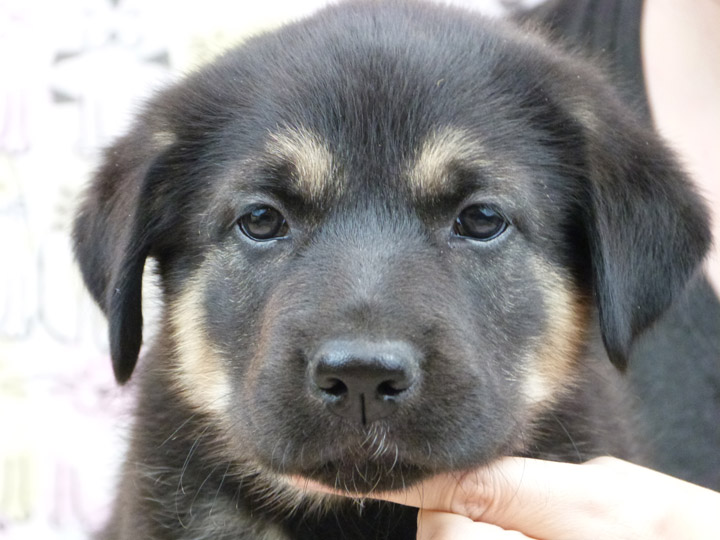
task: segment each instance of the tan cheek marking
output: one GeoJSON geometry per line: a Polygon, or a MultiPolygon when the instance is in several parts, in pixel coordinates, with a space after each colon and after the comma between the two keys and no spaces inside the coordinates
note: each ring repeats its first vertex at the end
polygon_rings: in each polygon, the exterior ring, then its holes
{"type": "Polygon", "coordinates": [[[545,408],[551,405],[574,385],[575,374],[581,349],[587,337],[590,313],[588,303],[579,296],[568,279],[564,277],[547,262],[536,260],[533,264],[544,281],[543,298],[547,315],[547,326],[543,337],[530,360],[524,384],[524,393],[530,406],[545,408]]]}
{"type": "Polygon", "coordinates": [[[215,413],[221,417],[225,415],[228,408],[231,386],[220,355],[212,346],[202,325],[206,315],[203,305],[204,287],[204,280],[201,270],[188,284],[184,292],[170,306],[170,326],[175,345],[175,359],[170,368],[173,372],[173,379],[180,395],[191,405],[200,411],[215,413]]]}
{"type": "Polygon", "coordinates": [[[432,133],[423,141],[409,170],[408,179],[413,193],[419,197],[431,195],[440,191],[446,186],[448,169],[455,162],[461,162],[469,165],[484,166],[490,165],[478,157],[478,150],[481,144],[463,130],[451,127],[445,127],[432,133]]]}
{"type": "Polygon", "coordinates": [[[297,173],[295,181],[300,189],[308,194],[310,198],[320,198],[331,185],[336,189],[340,187],[333,175],[333,156],[329,149],[319,136],[303,128],[295,128],[272,134],[266,146],[266,150],[271,156],[283,158],[293,164],[297,173]]]}

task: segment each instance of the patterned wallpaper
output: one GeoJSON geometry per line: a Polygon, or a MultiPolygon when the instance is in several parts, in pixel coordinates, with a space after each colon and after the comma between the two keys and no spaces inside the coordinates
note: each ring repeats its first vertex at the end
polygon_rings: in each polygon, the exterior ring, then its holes
{"type": "MultiPolygon", "coordinates": [[[[116,388],[109,363],[104,319],[83,288],[72,259],[68,232],[79,189],[91,174],[101,148],[124,129],[141,98],[245,36],[321,6],[322,0],[267,0],[261,3],[212,0],[177,2],[167,0],[0,0],[0,539],[84,539],[106,519],[114,483],[125,442],[132,388],[116,388]]],[[[497,14],[500,3],[492,0],[459,1],[497,14]]]]}

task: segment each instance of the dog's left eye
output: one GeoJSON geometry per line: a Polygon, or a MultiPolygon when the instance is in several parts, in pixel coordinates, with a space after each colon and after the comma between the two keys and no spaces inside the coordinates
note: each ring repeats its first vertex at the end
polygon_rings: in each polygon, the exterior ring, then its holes
{"type": "Polygon", "coordinates": [[[453,228],[453,232],[459,236],[484,241],[492,240],[498,237],[507,229],[508,223],[506,219],[492,208],[486,205],[477,204],[469,206],[462,210],[456,219],[453,228]]]}
{"type": "Polygon", "coordinates": [[[266,241],[287,236],[289,228],[283,215],[277,210],[269,206],[259,206],[239,218],[238,224],[242,232],[249,238],[256,241],[266,241]]]}

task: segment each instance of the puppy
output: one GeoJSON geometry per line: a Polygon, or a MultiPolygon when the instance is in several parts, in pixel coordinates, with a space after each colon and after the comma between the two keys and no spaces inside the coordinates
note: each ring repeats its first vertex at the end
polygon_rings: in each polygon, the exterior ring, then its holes
{"type": "Polygon", "coordinates": [[[307,494],[289,486],[289,474],[312,479],[357,496],[408,486],[433,474],[479,466],[500,456],[515,455],[579,462],[604,453],[643,462],[644,452],[620,376],[635,338],[667,308],[695,270],[709,243],[706,214],[668,150],[621,102],[596,69],[531,32],[455,8],[392,1],[345,3],[247,42],[153,98],[130,132],[108,150],[75,221],[76,254],[88,288],[109,319],[112,362],[117,380],[124,384],[135,370],[142,339],[141,284],[146,259],[156,259],[164,304],[161,332],[145,352],[136,375],[139,394],[132,441],[105,539],[243,539],[414,538],[415,512],[399,506],[307,494]]]}

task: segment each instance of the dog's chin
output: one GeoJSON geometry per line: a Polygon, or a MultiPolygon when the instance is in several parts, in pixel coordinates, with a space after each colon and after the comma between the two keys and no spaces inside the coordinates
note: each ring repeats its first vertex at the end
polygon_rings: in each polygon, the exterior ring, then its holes
{"type": "Polygon", "coordinates": [[[367,460],[363,461],[345,460],[327,462],[311,469],[297,471],[296,476],[304,478],[351,497],[362,497],[376,492],[398,490],[409,487],[432,475],[432,472],[421,466],[397,460],[367,460]]]}

